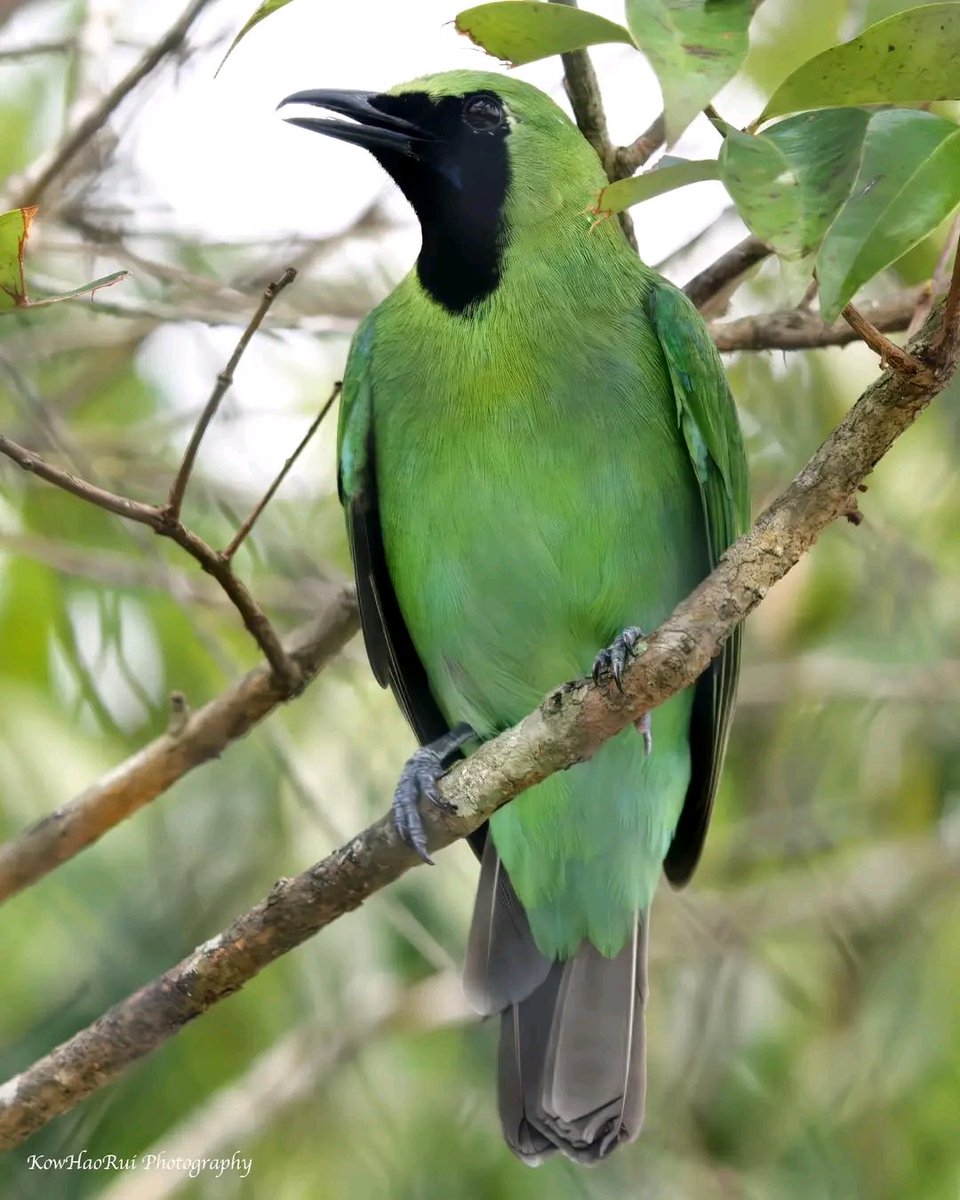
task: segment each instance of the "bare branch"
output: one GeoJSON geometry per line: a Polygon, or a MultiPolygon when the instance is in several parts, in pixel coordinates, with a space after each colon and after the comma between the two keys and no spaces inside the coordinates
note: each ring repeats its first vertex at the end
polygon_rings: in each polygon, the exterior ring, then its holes
{"type": "Polygon", "coordinates": [[[773,253],[772,248],[760,239],[750,235],[698,274],[684,286],[683,291],[699,310],[703,310],[721,294],[733,289],[740,281],[746,271],[773,253]]]}
{"type": "MultiPolygon", "coordinates": [[[[161,794],[189,771],[216,757],[278,707],[286,697],[269,669],[261,664],[222,694],[132,756],[75,799],[61,807],[0,847],[0,903],[28,886],[99,839],[105,833],[161,794]]],[[[314,678],[357,630],[359,625],[353,587],[337,588],[317,620],[291,640],[289,655],[305,682],[314,678]]]]}
{"type": "MultiPolygon", "coordinates": [[[[191,0],[181,15],[160,39],[148,48],[138,62],[66,136],[52,154],[35,166],[29,174],[16,185],[14,196],[8,200],[7,207],[13,208],[40,203],[49,188],[86,144],[93,138],[123,101],[167,56],[179,50],[195,20],[212,0],[191,0]]],[[[4,17],[0,9],[0,20],[4,17]]]]}
{"type": "Polygon", "coordinates": [[[954,254],[953,268],[943,312],[941,326],[932,344],[932,350],[941,357],[951,357],[956,354],[960,335],[960,244],[954,254]]]}
{"type": "MultiPolygon", "coordinates": [[[[430,849],[436,850],[469,833],[506,802],[549,775],[590,757],[612,735],[697,679],[738,624],[801,557],[828,524],[848,511],[858,486],[892,444],[951,379],[955,364],[931,359],[927,370],[919,375],[885,372],[862,396],[789,487],[725,554],[713,572],[651,636],[623,674],[623,691],[582,679],[554,689],[534,712],[456,765],[440,783],[441,804],[422,813],[430,849]]],[[[9,1148],[107,1082],[168,1039],[186,1023],[240,987],[272,961],[348,911],[421,861],[399,838],[389,814],[302,875],[279,881],[266,899],[171,970],[112,1008],[100,1019],[0,1088],[0,1148],[9,1148]]],[[[926,359],[938,321],[931,317],[906,352],[926,359]]]]}
{"type": "Polygon", "coordinates": [[[955,218],[938,256],[929,287],[922,295],[918,303],[917,308],[907,328],[907,336],[911,338],[928,318],[937,298],[945,294],[948,290],[950,279],[950,269],[960,246],[960,213],[955,218]]]}
{"type": "MultiPolygon", "coordinates": [[[[65,52],[71,48],[71,42],[61,40],[59,41],[36,42],[24,45],[0,49],[0,61],[16,60],[28,57],[65,52]]],[[[0,22],[2,22],[2,4],[0,4],[0,22]]]]}
{"type": "Polygon", "coordinates": [[[0,452],[10,458],[23,469],[94,505],[124,518],[156,528],[156,524],[162,511],[154,506],[131,500],[85,481],[65,470],[55,467],[38,455],[0,433],[0,452]]]}
{"type": "MultiPolygon", "coordinates": [[[[233,572],[230,557],[250,527],[241,531],[228,553],[219,553],[181,522],[180,513],[185,492],[202,438],[233,379],[237,365],[277,295],[296,278],[296,271],[288,267],[278,280],[268,285],[258,306],[214,388],[197,423],[164,507],[159,507],[132,500],[101,488],[49,463],[38,455],[0,434],[0,451],[26,470],[94,505],[122,517],[148,526],[162,536],[167,536],[188,553],[218,582],[241,616],[246,627],[269,661],[276,679],[288,695],[294,694],[302,683],[296,664],[286,653],[271,623],[244,583],[233,572]]],[[[266,496],[250,521],[255,520],[292,463],[288,461],[273,489],[266,496]]]]}
{"type": "Polygon", "coordinates": [[[226,561],[231,560],[242,543],[249,534],[260,515],[271,500],[294,464],[319,427],[340,394],[343,383],[337,382],[327,400],[295,449],[263,496],[240,527],[231,541],[221,554],[226,561]]]}
{"type": "Polygon", "coordinates": [[[296,271],[291,267],[287,267],[279,279],[268,285],[254,314],[247,325],[223,371],[218,375],[214,388],[196,424],[176,477],[172,485],[164,511],[165,517],[174,522],[179,520],[183,499],[202,439],[227,391],[233,382],[235,371],[245,351],[279,293],[296,279],[296,271]]]}
{"type": "MultiPolygon", "coordinates": [[[[610,141],[599,83],[587,50],[580,49],[561,55],[564,72],[564,85],[579,129],[595,150],[609,179],[613,181],[622,176],[617,173],[617,152],[610,141]]],[[[631,216],[626,210],[619,213],[620,224],[628,241],[634,250],[638,249],[631,216]]],[[[579,6],[577,0],[553,0],[553,2],[575,8],[579,6]]]]}
{"type": "Polygon", "coordinates": [[[246,627],[268,660],[278,683],[289,697],[301,686],[300,675],[295,663],[288,657],[268,618],[242,581],[234,574],[230,562],[179,521],[170,519],[164,509],[125,498],[103,489],[51,464],[33,452],[0,433],[0,454],[5,454],[25,470],[98,507],[122,517],[148,526],[160,535],[168,537],[194,558],[220,585],[239,613],[246,627]]]}
{"type": "Polygon", "coordinates": [[[635,173],[665,142],[665,119],[662,112],[651,124],[646,131],[628,146],[620,147],[614,150],[612,171],[614,178],[625,178],[635,173]]]}
{"type": "Polygon", "coordinates": [[[889,366],[899,372],[916,374],[921,373],[927,369],[924,364],[891,341],[867,319],[863,313],[852,304],[847,304],[842,310],[841,315],[856,333],[880,358],[881,366],[885,367],[889,366]]]}
{"type": "MultiPolygon", "coordinates": [[[[803,307],[722,322],[711,322],[708,328],[718,348],[722,353],[776,349],[787,351],[846,345],[861,339],[858,332],[842,319],[828,326],[817,313],[803,307]]],[[[883,300],[863,304],[861,312],[876,329],[889,332],[906,329],[920,297],[927,291],[926,286],[900,293],[883,300]]]]}

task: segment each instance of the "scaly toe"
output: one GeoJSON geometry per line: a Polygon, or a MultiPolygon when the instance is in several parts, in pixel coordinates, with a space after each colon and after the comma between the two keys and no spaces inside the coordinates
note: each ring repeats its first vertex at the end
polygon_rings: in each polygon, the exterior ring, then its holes
{"type": "Polygon", "coordinates": [[[429,746],[418,749],[404,765],[394,794],[392,808],[395,826],[400,838],[416,852],[423,861],[432,865],[433,861],[427,851],[427,842],[419,807],[421,800],[438,803],[437,783],[444,771],[441,756],[429,746]]]}
{"type": "Polygon", "coordinates": [[[622,674],[631,659],[636,656],[644,635],[639,627],[627,627],[610,645],[599,652],[594,661],[592,673],[594,682],[599,684],[603,676],[609,674],[613,679],[618,689],[622,692],[622,674]]]}

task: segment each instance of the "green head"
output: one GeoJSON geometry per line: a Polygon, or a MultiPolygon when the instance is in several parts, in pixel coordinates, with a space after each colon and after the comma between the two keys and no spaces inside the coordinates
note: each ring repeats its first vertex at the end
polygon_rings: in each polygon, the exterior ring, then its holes
{"type": "Polygon", "coordinates": [[[605,182],[597,156],[562,110],[548,97],[530,84],[494,73],[459,71],[423,77],[380,94],[321,90],[295,93],[282,102],[311,104],[352,119],[353,123],[319,118],[290,118],[292,123],[368,148],[394,179],[418,214],[424,241],[417,267],[421,284],[436,302],[458,315],[471,311],[500,286],[509,250],[523,243],[534,254],[538,245],[557,244],[586,234],[590,221],[585,211],[605,182]]]}

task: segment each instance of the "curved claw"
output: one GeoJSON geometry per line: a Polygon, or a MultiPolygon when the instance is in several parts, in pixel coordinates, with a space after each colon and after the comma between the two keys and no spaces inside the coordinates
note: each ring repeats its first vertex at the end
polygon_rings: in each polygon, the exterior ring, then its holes
{"type": "Polygon", "coordinates": [[[594,682],[599,684],[603,676],[609,674],[613,679],[618,689],[622,692],[622,674],[628,663],[639,651],[643,637],[643,631],[638,627],[627,627],[610,645],[599,652],[594,661],[592,675],[594,682]]]}

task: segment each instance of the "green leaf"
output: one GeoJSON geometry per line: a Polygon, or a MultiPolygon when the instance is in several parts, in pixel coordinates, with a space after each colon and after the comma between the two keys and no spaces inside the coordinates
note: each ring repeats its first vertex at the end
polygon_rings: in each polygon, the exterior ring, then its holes
{"type": "Polygon", "coordinates": [[[102,287],[108,286],[127,277],[129,273],[125,270],[119,271],[66,293],[51,295],[32,301],[28,295],[24,272],[24,251],[31,224],[37,210],[34,205],[0,214],[0,314],[22,308],[36,308],[90,294],[102,287]]]}
{"type": "Polygon", "coordinates": [[[827,321],[833,321],[860,286],[916,245],[960,205],[960,126],[929,113],[906,110],[888,110],[874,113],[867,128],[859,171],[850,197],[837,216],[822,243],[817,260],[821,310],[827,321]]]}
{"type": "Polygon", "coordinates": [[[613,215],[653,197],[693,183],[720,178],[718,163],[714,160],[681,160],[675,159],[635,176],[619,180],[602,189],[599,194],[593,211],[602,216],[613,215]]]}
{"type": "Polygon", "coordinates": [[[24,249],[30,226],[37,210],[35,206],[20,208],[0,214],[0,310],[22,306],[26,300],[26,289],[24,275],[24,249]]]}
{"type": "Polygon", "coordinates": [[[863,109],[828,109],[792,117],[761,134],[752,136],[728,128],[719,160],[723,180],[750,231],[769,242],[781,256],[798,260],[816,249],[851,190],[857,172],[863,140],[871,115],[863,109]]]}
{"type": "Polygon", "coordinates": [[[592,13],[560,4],[533,2],[529,0],[502,0],[502,2],[481,4],[462,11],[455,19],[455,28],[490,54],[516,67],[543,58],[600,43],[621,42],[632,44],[630,33],[622,26],[592,13]]]}
{"type": "Polygon", "coordinates": [[[242,27],[231,43],[219,65],[215,74],[219,73],[227,59],[239,43],[251,29],[273,13],[288,4],[291,0],[265,0],[258,7],[253,14],[242,27]]]}
{"type": "Polygon", "coordinates": [[[907,104],[960,98],[960,3],[949,1],[910,9],[870,26],[855,39],[820,53],[796,70],[778,88],[764,110],[760,122],[790,112],[835,106],[886,103],[907,104]]]}
{"type": "Polygon", "coordinates": [[[695,117],[741,66],[748,49],[748,31],[752,10],[751,0],[626,0],[627,23],[636,45],[645,53],[657,75],[664,98],[667,143],[674,142],[695,117]]]}

